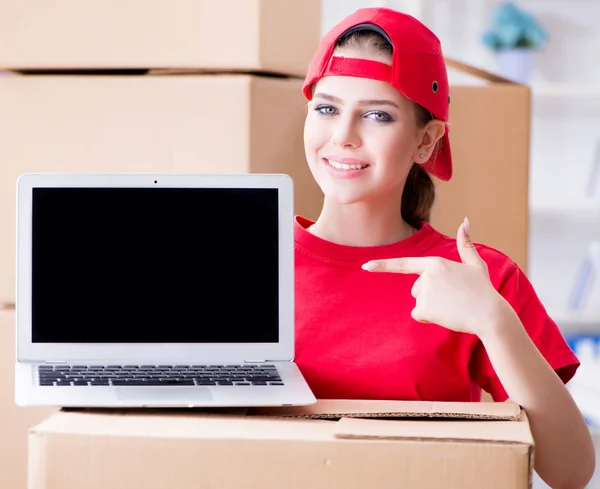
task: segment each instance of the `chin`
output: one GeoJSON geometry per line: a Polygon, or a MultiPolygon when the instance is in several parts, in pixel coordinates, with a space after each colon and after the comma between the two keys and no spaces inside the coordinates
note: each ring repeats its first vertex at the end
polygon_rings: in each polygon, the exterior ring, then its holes
{"type": "Polygon", "coordinates": [[[361,203],[368,201],[372,197],[369,193],[353,191],[346,189],[332,188],[330,184],[325,186],[321,187],[326,200],[331,203],[339,205],[349,205],[361,203]]]}

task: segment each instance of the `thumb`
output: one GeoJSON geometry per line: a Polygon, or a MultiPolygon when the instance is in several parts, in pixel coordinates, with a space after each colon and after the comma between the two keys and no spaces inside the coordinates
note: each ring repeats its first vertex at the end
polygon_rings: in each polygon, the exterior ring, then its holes
{"type": "Polygon", "coordinates": [[[486,264],[477,251],[470,237],[470,228],[468,218],[465,218],[458,230],[457,237],[457,244],[458,252],[463,263],[481,269],[488,269],[486,264]]]}

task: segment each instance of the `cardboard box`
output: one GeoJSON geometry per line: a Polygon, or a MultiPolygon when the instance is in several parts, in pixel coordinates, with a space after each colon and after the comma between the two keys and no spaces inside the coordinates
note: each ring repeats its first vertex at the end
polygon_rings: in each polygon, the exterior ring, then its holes
{"type": "Polygon", "coordinates": [[[2,1],[0,20],[0,68],[19,69],[92,69],[199,68],[272,72],[303,76],[320,39],[321,0],[305,0],[298,2],[275,0],[179,0],[175,2],[139,0],[55,0],[48,2],[37,0],[2,1]]]}
{"type": "Polygon", "coordinates": [[[0,146],[4,163],[0,169],[0,303],[14,302],[15,260],[15,204],[16,180],[19,174],[27,172],[174,173],[287,173],[295,180],[295,212],[311,217],[318,217],[323,195],[313,179],[306,162],[302,137],[306,105],[301,93],[301,81],[296,79],[232,74],[228,75],[136,76],[0,76],[0,146]]]}
{"type": "Polygon", "coordinates": [[[306,408],[254,409],[244,413],[196,413],[181,411],[162,412],[137,410],[85,411],[59,412],[30,430],[29,489],[85,489],[126,488],[163,489],[172,485],[180,489],[211,487],[222,489],[278,487],[297,489],[431,488],[458,489],[524,489],[529,487],[532,473],[533,442],[527,419],[518,406],[510,403],[452,403],[353,401],[320,401],[317,405],[306,408]]]}
{"type": "Polygon", "coordinates": [[[25,489],[27,485],[27,444],[29,428],[39,423],[48,416],[58,410],[50,408],[30,408],[16,407],[14,399],[15,327],[15,310],[0,308],[0,418],[1,422],[0,435],[0,457],[2,470],[0,470],[0,489],[25,489]]]}
{"type": "Polygon", "coordinates": [[[454,174],[451,182],[442,182],[436,179],[436,201],[433,208],[431,223],[440,231],[451,236],[456,236],[458,228],[466,215],[470,220],[473,239],[498,249],[515,261],[523,270],[527,270],[528,234],[529,157],[530,141],[530,88],[451,59],[445,59],[450,73],[454,70],[471,75],[477,84],[451,84],[450,123],[450,143],[453,154],[454,174]]]}

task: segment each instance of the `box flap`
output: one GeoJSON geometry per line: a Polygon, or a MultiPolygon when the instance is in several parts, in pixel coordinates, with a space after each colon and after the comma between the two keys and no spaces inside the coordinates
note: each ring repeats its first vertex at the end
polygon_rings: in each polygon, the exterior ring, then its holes
{"type": "Polygon", "coordinates": [[[376,419],[343,418],[336,423],[335,437],[345,439],[406,439],[418,441],[427,440],[507,443],[517,443],[533,446],[533,439],[528,425],[523,417],[520,422],[504,421],[483,421],[475,423],[455,420],[442,420],[433,422],[409,420],[396,421],[376,419]]]}
{"type": "Polygon", "coordinates": [[[431,418],[495,420],[515,421],[520,419],[521,410],[519,405],[509,402],[500,403],[492,402],[446,402],[412,401],[341,400],[319,400],[316,404],[305,406],[267,408],[249,408],[248,415],[276,416],[323,419],[356,418],[431,418]]]}
{"type": "Polygon", "coordinates": [[[146,74],[150,76],[180,76],[189,75],[193,76],[218,75],[241,75],[266,76],[280,78],[303,80],[303,77],[291,74],[285,74],[263,70],[240,69],[230,68],[155,68],[147,70],[146,74]]]}
{"type": "Polygon", "coordinates": [[[468,74],[492,83],[503,83],[515,85],[522,85],[522,84],[488,71],[476,67],[452,58],[444,58],[447,68],[452,68],[464,73],[468,74]]]}

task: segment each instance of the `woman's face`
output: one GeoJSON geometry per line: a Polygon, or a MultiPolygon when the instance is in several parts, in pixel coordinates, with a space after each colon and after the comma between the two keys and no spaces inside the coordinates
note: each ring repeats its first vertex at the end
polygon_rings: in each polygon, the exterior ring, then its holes
{"type": "MultiPolygon", "coordinates": [[[[309,103],[304,132],[305,152],[312,174],[324,193],[326,199],[342,204],[348,204],[392,198],[395,202],[399,202],[407,175],[413,163],[418,157],[418,151],[423,139],[423,130],[417,124],[414,104],[386,82],[363,78],[342,76],[327,76],[318,81],[314,88],[313,100],[309,103]]],[[[345,51],[343,55],[347,57],[366,57],[364,55],[345,51]]],[[[389,59],[370,56],[370,58],[389,63],[389,59]]]]}

